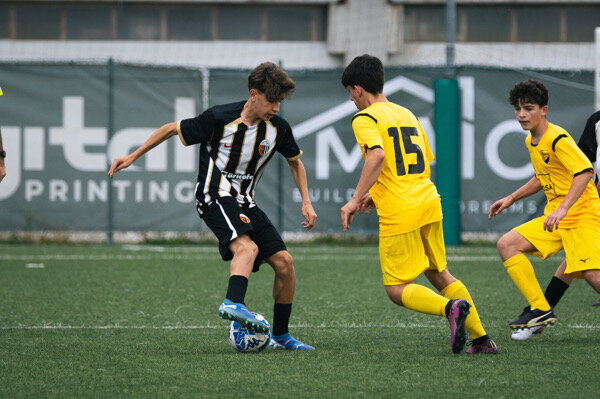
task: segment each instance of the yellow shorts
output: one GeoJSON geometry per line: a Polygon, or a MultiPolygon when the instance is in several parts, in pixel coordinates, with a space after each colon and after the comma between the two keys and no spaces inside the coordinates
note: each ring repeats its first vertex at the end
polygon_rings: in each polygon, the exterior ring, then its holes
{"type": "Polygon", "coordinates": [[[428,269],[442,271],[447,267],[443,235],[442,220],[421,227],[410,232],[393,236],[380,237],[379,242],[380,259],[384,285],[397,285],[411,282],[422,273],[428,269]]]}
{"type": "Polygon", "coordinates": [[[595,229],[587,227],[578,227],[570,229],[555,229],[551,232],[543,230],[543,223],[546,217],[542,216],[534,219],[513,229],[529,241],[537,249],[530,254],[544,259],[554,255],[562,249],[565,249],[566,259],[566,268],[565,273],[571,277],[576,278],[583,278],[582,271],[594,269],[600,269],[600,229],[595,229]]]}

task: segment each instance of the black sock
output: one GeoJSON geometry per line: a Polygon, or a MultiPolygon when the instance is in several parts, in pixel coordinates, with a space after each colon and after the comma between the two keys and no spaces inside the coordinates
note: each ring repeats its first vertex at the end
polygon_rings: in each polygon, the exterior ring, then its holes
{"type": "Polygon", "coordinates": [[[548,302],[553,309],[558,303],[564,294],[567,289],[569,288],[569,284],[566,283],[560,279],[555,276],[554,275],[547,287],[544,295],[548,302]]]}
{"type": "Polygon", "coordinates": [[[477,338],[473,340],[472,344],[475,345],[483,344],[485,342],[489,339],[489,337],[486,333],[486,335],[477,338]]]}
{"type": "Polygon", "coordinates": [[[292,304],[286,304],[274,303],[274,312],[272,330],[272,335],[277,336],[282,335],[288,333],[288,326],[291,313],[292,309],[292,304]]]}
{"type": "Polygon", "coordinates": [[[248,282],[248,278],[240,275],[232,275],[229,280],[228,289],[227,288],[226,298],[235,303],[240,303],[244,304],[245,295],[247,290],[248,282]]]}

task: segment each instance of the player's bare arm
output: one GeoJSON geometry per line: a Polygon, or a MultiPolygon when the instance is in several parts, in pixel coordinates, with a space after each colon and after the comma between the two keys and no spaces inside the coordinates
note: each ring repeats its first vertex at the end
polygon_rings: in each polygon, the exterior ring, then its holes
{"type": "Polygon", "coordinates": [[[107,174],[112,178],[117,171],[127,168],[136,160],[144,154],[167,139],[177,134],[177,122],[173,122],[164,125],[157,130],[134,152],[124,157],[116,158],[113,162],[109,171],[107,174]]]}
{"type": "Polygon", "coordinates": [[[361,175],[353,196],[352,199],[341,208],[341,218],[343,231],[347,231],[352,222],[354,216],[361,206],[361,201],[378,179],[384,163],[385,157],[385,153],[383,149],[378,147],[371,149],[367,149],[367,156],[362,170],[361,175]]]}
{"type": "Polygon", "coordinates": [[[315,225],[317,219],[317,215],[312,206],[308,192],[307,177],[305,169],[300,159],[289,161],[288,162],[294,181],[300,192],[302,200],[302,207],[301,211],[305,220],[301,223],[304,229],[309,230],[315,225]]]}
{"type": "Polygon", "coordinates": [[[590,170],[589,172],[585,172],[575,176],[567,194],[556,210],[548,215],[544,222],[544,230],[552,232],[554,228],[558,228],[560,220],[566,216],[571,207],[580,197],[585,190],[594,173],[590,170]]]}
{"type": "Polygon", "coordinates": [[[542,186],[537,177],[533,176],[527,183],[511,194],[493,203],[490,208],[489,211],[488,219],[498,215],[505,209],[509,207],[513,204],[520,199],[527,197],[536,193],[542,189],[542,186]]]}

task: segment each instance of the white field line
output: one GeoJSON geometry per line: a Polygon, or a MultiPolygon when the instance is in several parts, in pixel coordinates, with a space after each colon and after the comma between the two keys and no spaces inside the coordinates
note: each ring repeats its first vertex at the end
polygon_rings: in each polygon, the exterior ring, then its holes
{"type": "MultiPolygon", "coordinates": [[[[215,250],[213,254],[208,255],[196,254],[178,254],[174,253],[168,254],[163,253],[145,254],[74,254],[20,255],[0,254],[0,261],[11,261],[40,262],[53,260],[64,261],[88,261],[151,260],[199,260],[209,258],[219,258],[215,250]]],[[[292,255],[295,260],[309,261],[330,260],[346,259],[363,260],[377,262],[378,253],[368,254],[336,253],[334,254],[325,254],[321,255],[301,254],[292,255]]],[[[482,255],[470,256],[448,255],[446,259],[450,262],[478,261],[480,262],[501,262],[499,256],[495,255],[482,255]]],[[[530,260],[534,262],[539,262],[543,260],[531,257],[530,260]]],[[[552,260],[561,261],[564,257],[558,256],[552,260]]]]}
{"type": "MultiPolygon", "coordinates": [[[[155,326],[126,326],[117,324],[113,325],[91,326],[77,326],[58,324],[54,325],[20,326],[0,326],[0,330],[101,330],[184,330],[207,329],[223,329],[227,328],[228,324],[220,324],[216,325],[208,323],[205,325],[177,325],[155,326]]],[[[412,329],[429,328],[447,328],[437,323],[428,324],[418,323],[407,323],[383,324],[367,323],[363,324],[355,323],[335,323],[311,325],[305,323],[295,324],[291,324],[290,328],[329,329],[394,328],[412,329]]],[[[569,324],[558,326],[563,328],[593,330],[600,329],[600,324],[569,324]]]]}

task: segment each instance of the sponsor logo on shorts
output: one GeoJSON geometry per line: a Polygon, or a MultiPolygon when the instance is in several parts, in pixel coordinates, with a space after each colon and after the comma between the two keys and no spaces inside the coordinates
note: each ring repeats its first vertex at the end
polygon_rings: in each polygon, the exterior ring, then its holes
{"type": "Polygon", "coordinates": [[[584,263],[586,263],[590,258],[589,257],[587,258],[578,260],[584,263]]]}
{"type": "Polygon", "coordinates": [[[240,219],[243,220],[241,221],[245,223],[249,223],[251,222],[249,218],[245,215],[244,214],[240,214],[240,219]]]}
{"type": "Polygon", "coordinates": [[[266,139],[262,141],[261,142],[258,150],[260,155],[262,156],[266,155],[269,151],[271,147],[271,143],[266,139]]]}

